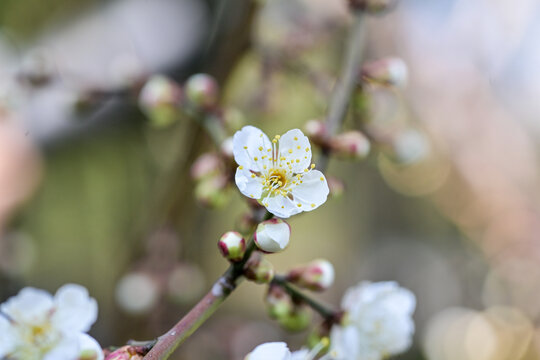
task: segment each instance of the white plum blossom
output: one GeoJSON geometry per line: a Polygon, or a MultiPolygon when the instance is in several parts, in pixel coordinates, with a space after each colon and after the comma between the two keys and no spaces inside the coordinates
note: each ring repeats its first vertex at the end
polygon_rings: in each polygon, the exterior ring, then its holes
{"type": "Polygon", "coordinates": [[[67,284],[58,289],[54,297],[48,292],[30,287],[22,289],[19,294],[9,299],[0,306],[0,358],[4,358],[16,360],[75,360],[88,351],[96,352],[96,360],[103,360],[103,354],[97,342],[85,334],[97,318],[97,302],[89,296],[87,291],[84,287],[73,284],[67,284]]]}
{"type": "Polygon", "coordinates": [[[345,311],[345,316],[342,324],[333,326],[331,333],[331,346],[329,354],[336,360],[379,360],[403,352],[410,347],[414,330],[414,324],[412,317],[416,304],[416,299],[413,293],[394,282],[380,282],[376,283],[362,282],[355,287],[348,289],[342,301],[342,306],[345,311]]]}
{"type": "Polygon", "coordinates": [[[270,343],[265,343],[258,346],[243,359],[246,360],[310,360],[314,359],[320,348],[313,349],[316,351],[310,351],[306,349],[298,350],[300,351],[291,352],[288,347],[284,342],[272,342],[270,343]]]}
{"type": "Polygon", "coordinates": [[[326,179],[320,171],[314,169],[315,165],[311,163],[311,148],[308,138],[298,129],[291,130],[281,136],[276,135],[272,141],[258,128],[251,126],[245,126],[234,135],[233,142],[234,159],[239,165],[236,172],[235,181],[240,191],[246,196],[257,200],[277,217],[286,218],[304,211],[314,210],[326,201],[329,191],[326,179]]]}

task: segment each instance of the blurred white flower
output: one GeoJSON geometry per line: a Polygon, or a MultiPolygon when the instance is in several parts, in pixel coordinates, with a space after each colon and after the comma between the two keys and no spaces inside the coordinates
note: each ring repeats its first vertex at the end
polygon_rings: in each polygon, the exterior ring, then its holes
{"type": "Polygon", "coordinates": [[[316,353],[304,349],[297,351],[291,353],[287,345],[283,342],[272,342],[270,343],[265,343],[258,346],[243,359],[246,360],[309,360],[314,359],[316,353]]]}
{"type": "Polygon", "coordinates": [[[355,287],[348,289],[342,301],[342,307],[346,311],[343,324],[334,326],[331,331],[331,346],[329,354],[336,360],[379,360],[391,355],[401,353],[410,347],[414,330],[414,323],[411,317],[417,303],[413,293],[394,282],[380,282],[376,283],[362,282],[355,287]]]}
{"type": "Polygon", "coordinates": [[[25,288],[0,306],[0,358],[7,358],[15,360],[75,360],[87,351],[96,352],[96,360],[103,360],[103,354],[97,342],[85,334],[97,318],[97,304],[95,299],[89,297],[87,290],[83,286],[68,284],[59,288],[54,297],[45,291],[29,287],[25,288]]]}
{"type": "Polygon", "coordinates": [[[242,194],[257,200],[276,216],[286,218],[301,212],[314,210],[326,201],[329,191],[326,179],[323,174],[311,165],[311,148],[308,138],[298,129],[290,130],[282,136],[276,135],[272,141],[259,129],[252,126],[245,126],[235,134],[233,140],[233,149],[235,161],[239,164],[236,172],[235,179],[237,185],[242,194]]]}

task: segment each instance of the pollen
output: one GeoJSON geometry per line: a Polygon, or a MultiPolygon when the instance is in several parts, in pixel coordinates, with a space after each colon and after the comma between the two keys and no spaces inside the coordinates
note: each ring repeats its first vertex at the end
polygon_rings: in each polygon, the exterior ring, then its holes
{"type": "Polygon", "coordinates": [[[243,170],[243,166],[239,166],[238,169],[243,170]]]}
{"type": "Polygon", "coordinates": [[[300,163],[300,159],[296,159],[296,162],[299,163],[300,163]]]}
{"type": "Polygon", "coordinates": [[[277,143],[277,139],[273,139],[272,142],[272,143],[276,144],[277,143]]]}
{"type": "Polygon", "coordinates": [[[301,148],[301,146],[297,146],[297,149],[300,150],[301,148]]]}
{"type": "Polygon", "coordinates": [[[302,208],[302,204],[299,203],[299,204],[296,205],[300,208],[301,206],[302,208]]]}
{"type": "Polygon", "coordinates": [[[298,137],[294,137],[294,140],[297,141],[298,139],[298,137]]]}
{"type": "Polygon", "coordinates": [[[315,164],[311,164],[311,169],[314,169],[315,168],[315,164]]]}
{"type": "Polygon", "coordinates": [[[275,138],[279,140],[281,136],[279,135],[275,135],[275,138]]]}
{"type": "Polygon", "coordinates": [[[292,148],[291,150],[290,148],[288,151],[289,154],[292,154],[293,152],[292,148]]]}
{"type": "Polygon", "coordinates": [[[324,177],[320,177],[320,180],[323,181],[324,181],[324,177]]]}
{"type": "Polygon", "coordinates": [[[307,152],[309,152],[310,148],[309,150],[309,147],[306,147],[305,150],[307,152]]]}
{"type": "Polygon", "coordinates": [[[242,147],[247,150],[249,148],[246,146],[242,147]]]}
{"type": "Polygon", "coordinates": [[[261,145],[258,149],[260,150],[258,151],[262,151],[263,149],[263,148],[261,145]]]}
{"type": "Polygon", "coordinates": [[[313,203],[311,205],[312,209],[313,208],[317,205],[313,203]]]}
{"type": "Polygon", "coordinates": [[[254,161],[258,161],[258,157],[254,157],[254,161]]]}
{"type": "Polygon", "coordinates": [[[256,177],[254,173],[253,175],[252,173],[251,178],[255,178],[256,177]]]}

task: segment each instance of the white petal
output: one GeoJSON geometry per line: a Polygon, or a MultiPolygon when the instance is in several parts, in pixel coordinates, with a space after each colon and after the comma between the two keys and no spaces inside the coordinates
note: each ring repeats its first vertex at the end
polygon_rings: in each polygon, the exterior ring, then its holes
{"type": "Polygon", "coordinates": [[[279,146],[280,156],[287,158],[287,161],[291,161],[292,170],[296,173],[300,173],[310,166],[312,154],[309,139],[298,129],[293,129],[282,135],[279,141],[279,146]]]}
{"type": "Polygon", "coordinates": [[[76,334],[72,335],[72,336],[65,338],[52,349],[46,353],[42,360],[74,360],[78,359],[79,351],[79,342],[78,338],[76,334]]]}
{"type": "Polygon", "coordinates": [[[0,315],[0,358],[3,358],[12,351],[14,350],[18,342],[11,324],[6,318],[0,315]]]}
{"type": "Polygon", "coordinates": [[[274,342],[272,343],[268,343],[262,344],[256,347],[251,353],[246,356],[245,360],[290,360],[291,354],[286,344],[282,342],[274,342]]]}
{"type": "Polygon", "coordinates": [[[310,354],[309,350],[305,349],[301,350],[295,351],[291,354],[291,356],[290,360],[304,360],[312,358],[307,356],[311,355],[310,354]]]}
{"type": "Polygon", "coordinates": [[[264,206],[266,207],[269,212],[278,217],[283,218],[288,218],[293,215],[300,213],[303,210],[297,206],[295,202],[291,201],[289,198],[279,195],[275,195],[277,196],[266,198],[263,202],[264,206]]]}
{"type": "Polygon", "coordinates": [[[315,209],[325,202],[329,193],[328,185],[325,177],[319,170],[311,170],[305,173],[304,173],[301,179],[302,182],[297,184],[291,191],[295,201],[302,204],[301,211],[310,211],[315,209]]]}
{"type": "Polygon", "coordinates": [[[87,332],[96,320],[98,311],[95,299],[89,297],[87,289],[82,286],[73,284],[68,284],[61,287],[57,292],[55,296],[55,300],[56,310],[52,317],[52,321],[55,326],[64,332],[70,333],[77,332],[87,332]]]}
{"type": "Polygon", "coordinates": [[[29,287],[26,287],[19,292],[19,294],[11,298],[0,306],[0,310],[11,319],[18,323],[39,324],[44,322],[53,308],[53,300],[51,295],[47,292],[42,290],[29,287]]]}
{"type": "Polygon", "coordinates": [[[79,334],[79,353],[84,353],[85,354],[91,352],[95,354],[95,360],[103,360],[104,356],[102,348],[96,340],[90,336],[86,334],[79,334]]]}
{"type": "Polygon", "coordinates": [[[249,170],[244,167],[243,169],[237,168],[235,176],[235,182],[241,193],[248,197],[256,199],[260,199],[262,195],[263,187],[261,178],[257,177],[253,178],[252,174],[249,170]]]}
{"type": "Polygon", "coordinates": [[[236,132],[233,138],[233,151],[235,160],[238,165],[242,166],[248,170],[263,171],[263,165],[267,166],[271,163],[272,148],[272,144],[266,135],[258,128],[251,126],[246,126],[236,132]],[[266,155],[265,159],[261,158],[266,155]]]}

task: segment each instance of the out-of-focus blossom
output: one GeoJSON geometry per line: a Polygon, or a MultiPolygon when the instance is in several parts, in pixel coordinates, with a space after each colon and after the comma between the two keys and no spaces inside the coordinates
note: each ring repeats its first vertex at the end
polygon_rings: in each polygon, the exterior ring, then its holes
{"type": "Polygon", "coordinates": [[[102,360],[104,356],[102,348],[96,340],[90,336],[82,332],[79,336],[79,355],[77,360],[102,360]]]}
{"type": "Polygon", "coordinates": [[[314,358],[311,353],[307,350],[302,350],[291,352],[286,344],[282,342],[273,342],[271,343],[265,343],[258,346],[243,359],[246,360],[310,360],[314,358]]]}
{"type": "Polygon", "coordinates": [[[317,259],[305,265],[297,267],[288,272],[287,278],[289,281],[301,287],[316,291],[322,291],[327,289],[334,283],[335,273],[333,265],[329,261],[322,259],[317,259]]]}
{"type": "Polygon", "coordinates": [[[45,291],[29,287],[25,288],[16,296],[9,299],[0,306],[1,315],[0,320],[0,357],[18,360],[75,360],[86,353],[95,352],[95,360],[103,360],[103,354],[98,344],[84,333],[88,331],[97,318],[97,304],[95,300],[89,297],[87,290],[81,286],[67,283],[58,290],[54,297],[45,291]]]}
{"type": "Polygon", "coordinates": [[[15,208],[27,199],[35,189],[38,184],[41,177],[41,159],[35,147],[23,131],[8,120],[3,120],[3,116],[2,109],[0,109],[0,227],[1,229],[15,208]]]}
{"type": "Polygon", "coordinates": [[[394,282],[381,282],[375,283],[363,282],[347,291],[342,301],[342,306],[346,313],[342,324],[333,326],[331,333],[331,346],[329,354],[336,360],[380,360],[388,356],[400,353],[408,349],[411,344],[414,327],[412,317],[416,304],[416,300],[413,293],[394,282]]]}
{"type": "Polygon", "coordinates": [[[288,246],[291,231],[288,223],[280,219],[270,219],[259,224],[254,235],[254,241],[259,248],[265,252],[270,253],[278,252],[283,250],[288,246]]]}
{"type": "Polygon", "coordinates": [[[116,300],[122,309],[131,314],[142,314],[146,313],[152,309],[158,301],[160,294],[160,288],[156,281],[148,274],[140,272],[141,273],[131,273],[124,276],[118,283],[115,294],[116,300]]]}
{"type": "Polygon", "coordinates": [[[272,141],[259,129],[252,126],[246,126],[235,134],[233,142],[235,160],[239,165],[236,172],[235,179],[237,185],[242,194],[257,200],[266,207],[269,212],[281,218],[286,218],[304,211],[314,210],[326,201],[329,191],[326,179],[320,171],[314,169],[315,165],[311,163],[311,148],[308,138],[298,129],[291,130],[282,136],[276,135],[272,141]]]}
{"type": "Polygon", "coordinates": [[[362,159],[367,156],[371,148],[370,143],[366,136],[362,133],[358,131],[350,131],[340,134],[339,134],[332,138],[329,143],[330,148],[336,156],[343,158],[354,159],[362,159]]]}
{"type": "Polygon", "coordinates": [[[219,88],[215,80],[212,76],[205,74],[194,74],[186,81],[185,86],[186,98],[192,106],[198,109],[207,109],[216,105],[218,100],[219,92],[219,88]]]}
{"type": "Polygon", "coordinates": [[[408,78],[408,67],[402,59],[393,57],[389,57],[369,62],[363,65],[361,72],[361,76],[363,80],[381,85],[402,87],[406,86],[408,78]]]}
{"type": "Polygon", "coordinates": [[[182,97],[182,91],[179,85],[172,80],[162,75],[154,75],[145,84],[141,90],[139,96],[139,105],[150,119],[152,124],[156,126],[165,126],[169,125],[178,119],[178,110],[182,97]]]}

